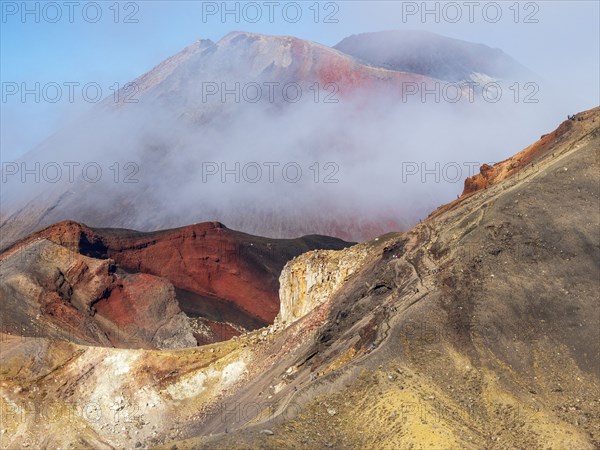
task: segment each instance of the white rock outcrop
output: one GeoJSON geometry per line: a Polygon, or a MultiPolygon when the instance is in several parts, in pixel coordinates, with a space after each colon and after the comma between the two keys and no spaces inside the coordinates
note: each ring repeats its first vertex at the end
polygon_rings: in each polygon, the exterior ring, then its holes
{"type": "Polygon", "coordinates": [[[287,326],[303,317],[332,296],[350,276],[362,266],[367,255],[367,248],[360,244],[343,250],[316,250],[305,253],[288,262],[280,274],[280,311],[275,321],[276,326],[287,326]]]}

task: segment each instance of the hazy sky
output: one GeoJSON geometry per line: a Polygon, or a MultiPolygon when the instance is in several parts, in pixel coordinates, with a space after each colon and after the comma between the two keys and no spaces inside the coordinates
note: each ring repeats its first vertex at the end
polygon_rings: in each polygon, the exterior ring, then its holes
{"type": "MultiPolygon", "coordinates": [[[[426,7],[432,11],[423,18],[422,2],[367,1],[313,2],[258,2],[248,7],[246,2],[238,3],[239,13],[221,17],[222,2],[173,1],[99,2],[27,2],[24,7],[31,12],[23,15],[23,2],[2,1],[1,36],[1,75],[3,92],[1,107],[1,161],[7,161],[22,154],[51,133],[68,117],[76,115],[91,105],[83,99],[80,88],[74,86],[74,103],[69,103],[66,83],[98,83],[104,96],[112,94],[111,85],[127,83],[199,38],[219,39],[229,32],[238,30],[291,35],[331,45],[352,34],[392,29],[420,29],[500,48],[562,90],[570,108],[563,115],[596,106],[599,102],[599,1],[504,2],[444,2],[430,2],[426,7]],[[61,100],[53,103],[41,99],[38,104],[30,94],[23,103],[18,95],[6,96],[6,91],[17,85],[32,88],[37,81],[42,87],[54,82],[63,87],[61,100]],[[253,24],[258,10],[263,18],[253,24]],[[299,8],[303,15],[293,24],[299,8]],[[273,11],[272,24],[268,15],[273,11]]],[[[227,9],[236,10],[235,2],[228,2],[227,9]]],[[[49,87],[48,96],[52,97],[54,91],[49,87]]]]}

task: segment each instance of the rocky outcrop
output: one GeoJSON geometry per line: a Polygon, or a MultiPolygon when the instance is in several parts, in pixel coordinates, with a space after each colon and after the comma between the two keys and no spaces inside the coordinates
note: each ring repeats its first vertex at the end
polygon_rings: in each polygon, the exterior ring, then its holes
{"type": "Polygon", "coordinates": [[[109,346],[141,348],[173,348],[195,346],[196,342],[185,316],[179,308],[172,284],[166,279],[146,274],[129,274],[117,272],[113,259],[97,259],[85,256],[45,239],[38,238],[25,244],[16,251],[0,256],[0,310],[2,314],[2,332],[27,336],[58,338],[81,343],[109,346]]]}
{"type": "Polygon", "coordinates": [[[553,158],[559,156],[554,149],[563,142],[585,133],[598,126],[595,116],[595,112],[591,110],[574,115],[564,122],[555,130],[542,136],[538,141],[511,157],[492,166],[485,164],[480,167],[480,173],[466,179],[464,185],[463,196],[482,190],[497,184],[510,177],[514,177],[518,180],[533,174],[537,173],[536,161],[550,153],[553,158]]]}
{"type": "Polygon", "coordinates": [[[122,273],[112,287],[109,295],[96,303],[95,307],[97,316],[115,326],[123,333],[119,338],[131,343],[133,347],[143,346],[148,341],[152,346],[159,349],[189,347],[198,345],[184,313],[180,310],[173,285],[167,279],[147,274],[130,274],[122,273]]]}
{"type": "Polygon", "coordinates": [[[366,245],[358,245],[339,251],[327,251],[319,250],[306,253],[295,258],[284,267],[280,277],[280,311],[276,319],[276,325],[287,326],[303,317],[319,305],[327,301],[352,274],[361,267],[368,253],[366,245]]]}

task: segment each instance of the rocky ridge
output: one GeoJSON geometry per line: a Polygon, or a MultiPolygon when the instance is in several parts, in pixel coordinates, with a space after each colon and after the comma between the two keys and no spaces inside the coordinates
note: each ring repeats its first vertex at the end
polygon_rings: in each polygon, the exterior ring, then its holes
{"type": "Polygon", "coordinates": [[[275,322],[279,325],[286,326],[305,316],[331,297],[354,272],[359,269],[368,254],[367,245],[357,245],[341,251],[331,251],[319,250],[305,253],[288,262],[281,272],[279,296],[280,300],[280,310],[275,322]]]}

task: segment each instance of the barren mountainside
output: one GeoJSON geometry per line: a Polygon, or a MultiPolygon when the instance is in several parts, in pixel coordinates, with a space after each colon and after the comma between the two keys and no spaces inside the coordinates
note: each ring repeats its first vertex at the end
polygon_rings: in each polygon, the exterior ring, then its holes
{"type": "MultiPolygon", "coordinates": [[[[317,250],[299,254],[278,271],[281,308],[274,324],[227,341],[186,349],[120,349],[83,345],[49,337],[29,337],[12,330],[2,335],[1,375],[2,448],[230,448],[335,448],[594,449],[600,447],[600,319],[598,315],[600,264],[600,108],[580,113],[515,157],[489,168],[465,183],[465,193],[407,232],[389,233],[372,240],[340,250],[317,250]]],[[[133,232],[75,229],[106,244],[116,265],[152,264],[151,237],[133,232]]],[[[131,276],[112,271],[105,261],[85,253],[79,239],[77,258],[115,284],[131,276]]],[[[59,245],[53,264],[61,267],[65,247],[44,238],[21,242],[25,250],[37,245],[59,245]]],[[[191,239],[194,227],[164,233],[191,239]]],[[[33,276],[39,280],[46,267],[32,264],[33,276]]],[[[13,271],[12,256],[5,252],[2,257],[13,271]]],[[[75,285],[71,299],[82,299],[75,285]]],[[[3,286],[8,285],[2,263],[3,286]]]]}

